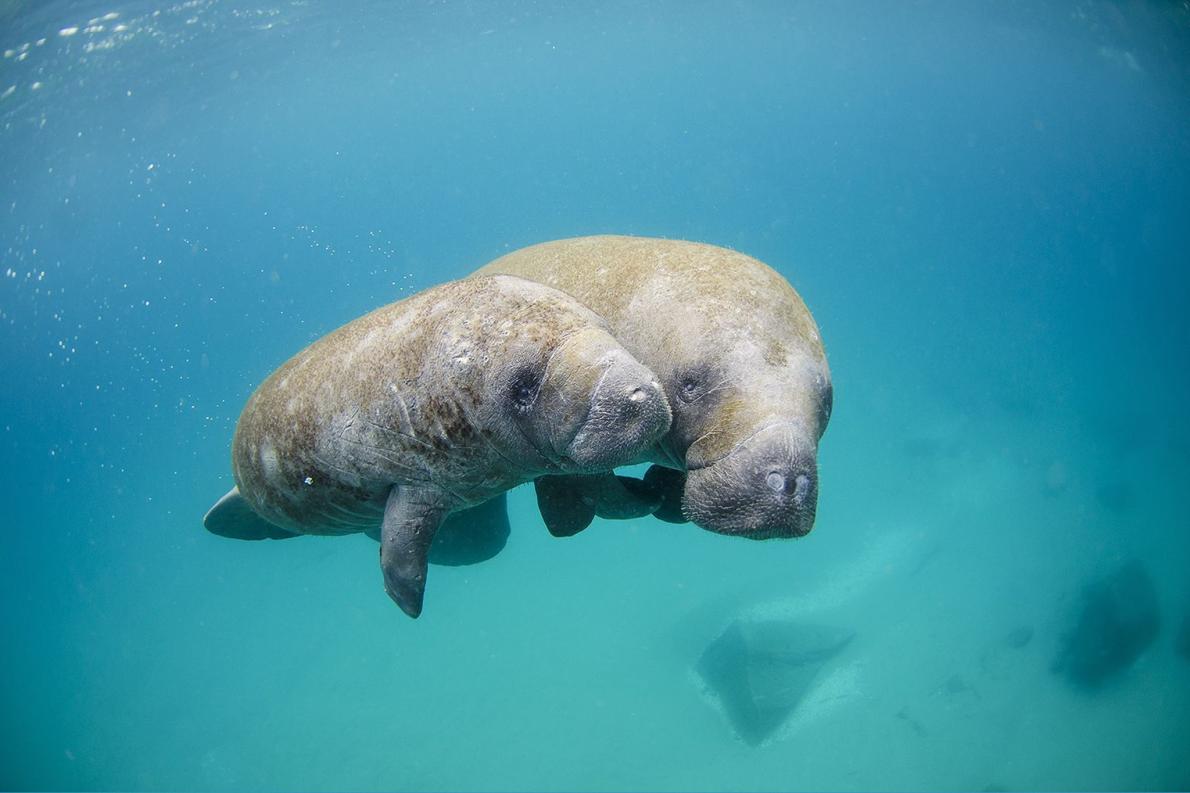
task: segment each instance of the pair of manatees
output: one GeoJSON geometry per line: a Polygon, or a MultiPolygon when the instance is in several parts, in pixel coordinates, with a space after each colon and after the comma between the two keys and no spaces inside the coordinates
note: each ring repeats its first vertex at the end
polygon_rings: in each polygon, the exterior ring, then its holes
{"type": "Polygon", "coordinates": [[[817,446],[831,414],[832,386],[820,334],[805,304],[784,278],[754,258],[715,246],[672,240],[603,236],[549,242],[510,253],[462,280],[440,285],[356,319],[306,348],[269,377],[249,399],[236,428],[232,458],[236,487],[213,506],[203,522],[215,534],[242,539],[367,532],[378,539],[385,589],[408,615],[420,615],[432,543],[447,516],[445,535],[474,560],[499,549],[507,529],[502,493],[533,479],[546,526],[557,536],[579,532],[597,515],[614,519],[653,514],[673,522],[691,521],[713,532],[757,539],[804,536],[813,526],[817,500],[817,446]],[[614,467],[652,461],[643,481],[613,474],[614,467]]]}

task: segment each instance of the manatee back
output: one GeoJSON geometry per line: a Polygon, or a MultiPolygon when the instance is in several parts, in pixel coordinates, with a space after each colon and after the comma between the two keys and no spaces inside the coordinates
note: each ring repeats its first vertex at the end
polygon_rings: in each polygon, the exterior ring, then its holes
{"type": "MultiPolygon", "coordinates": [[[[654,317],[653,322],[671,322],[678,326],[698,324],[701,338],[739,335],[783,341],[817,360],[826,360],[818,328],[805,303],[785,278],[757,259],[726,248],[688,241],[624,236],[590,236],[542,243],[509,253],[478,270],[475,275],[503,273],[531,279],[569,293],[608,321],[614,330],[637,323],[646,316],[654,317]],[[661,315],[644,311],[654,306],[661,315]]],[[[770,357],[781,355],[781,351],[771,350],[770,357]]]]}
{"type": "Polygon", "coordinates": [[[415,355],[427,345],[416,323],[417,299],[408,299],[378,309],[335,330],[296,354],[268,377],[251,396],[241,414],[233,442],[233,470],[239,491],[257,513],[283,528],[303,533],[352,533],[379,524],[388,491],[402,472],[411,476],[422,469],[418,453],[391,439],[378,445],[369,435],[390,435],[399,429],[381,424],[370,431],[388,384],[405,382],[416,376],[415,355]]]}

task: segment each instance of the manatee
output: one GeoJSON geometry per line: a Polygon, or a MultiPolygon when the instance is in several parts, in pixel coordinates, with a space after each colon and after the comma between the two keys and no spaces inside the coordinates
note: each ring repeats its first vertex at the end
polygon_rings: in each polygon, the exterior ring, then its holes
{"type": "Polygon", "coordinates": [[[572,534],[596,515],[609,517],[660,502],[656,516],[674,522],[689,521],[714,532],[757,539],[804,536],[813,528],[818,496],[817,447],[831,414],[833,394],[830,374],[819,330],[804,302],[784,278],[762,262],[729,249],[685,241],[617,236],[595,236],[549,242],[511,252],[478,270],[476,275],[507,274],[524,277],[563,290],[603,317],[620,343],[658,376],[674,413],[670,430],[635,462],[653,462],[640,489],[623,486],[592,495],[593,477],[537,480],[539,499],[548,494],[547,526],[556,534],[572,534]],[[569,515],[563,508],[567,489],[571,490],[569,515]]]}
{"type": "Polygon", "coordinates": [[[300,534],[332,535],[362,532],[378,535],[385,591],[409,616],[422,612],[428,552],[440,524],[452,513],[480,505],[516,485],[544,474],[579,474],[608,470],[636,458],[668,428],[671,412],[656,376],[615,341],[602,319],[564,293],[531,281],[500,275],[446,283],[374,311],[330,333],[297,354],[264,381],[246,403],[234,433],[232,465],[236,486],[212,507],[203,522],[212,533],[242,539],[284,538],[300,534]]]}

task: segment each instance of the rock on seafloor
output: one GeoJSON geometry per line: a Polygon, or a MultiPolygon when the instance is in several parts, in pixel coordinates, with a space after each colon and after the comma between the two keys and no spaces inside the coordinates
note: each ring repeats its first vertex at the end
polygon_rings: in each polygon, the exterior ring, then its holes
{"type": "Polygon", "coordinates": [[[1156,638],[1159,627],[1159,615],[1156,592],[1152,579],[1143,565],[1136,560],[1126,563],[1108,575],[1091,581],[1083,588],[1074,613],[1071,628],[1062,641],[1052,669],[1078,688],[1090,691],[1099,688],[1128,669],[1156,638]]]}
{"type": "Polygon", "coordinates": [[[718,702],[737,735],[749,745],[760,745],[790,717],[812,685],[820,670],[852,640],[854,633],[847,629],[775,619],[736,619],[708,645],[696,665],[696,671],[708,690],[718,702]]]}

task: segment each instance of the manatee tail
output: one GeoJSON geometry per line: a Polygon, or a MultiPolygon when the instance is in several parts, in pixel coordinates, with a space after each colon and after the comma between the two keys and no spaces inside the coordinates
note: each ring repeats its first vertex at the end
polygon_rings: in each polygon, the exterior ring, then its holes
{"type": "Polygon", "coordinates": [[[207,530],[217,535],[229,538],[244,540],[285,539],[300,535],[281,529],[258,515],[239,492],[237,487],[233,487],[230,491],[217,501],[204,517],[203,524],[207,530]]]}

